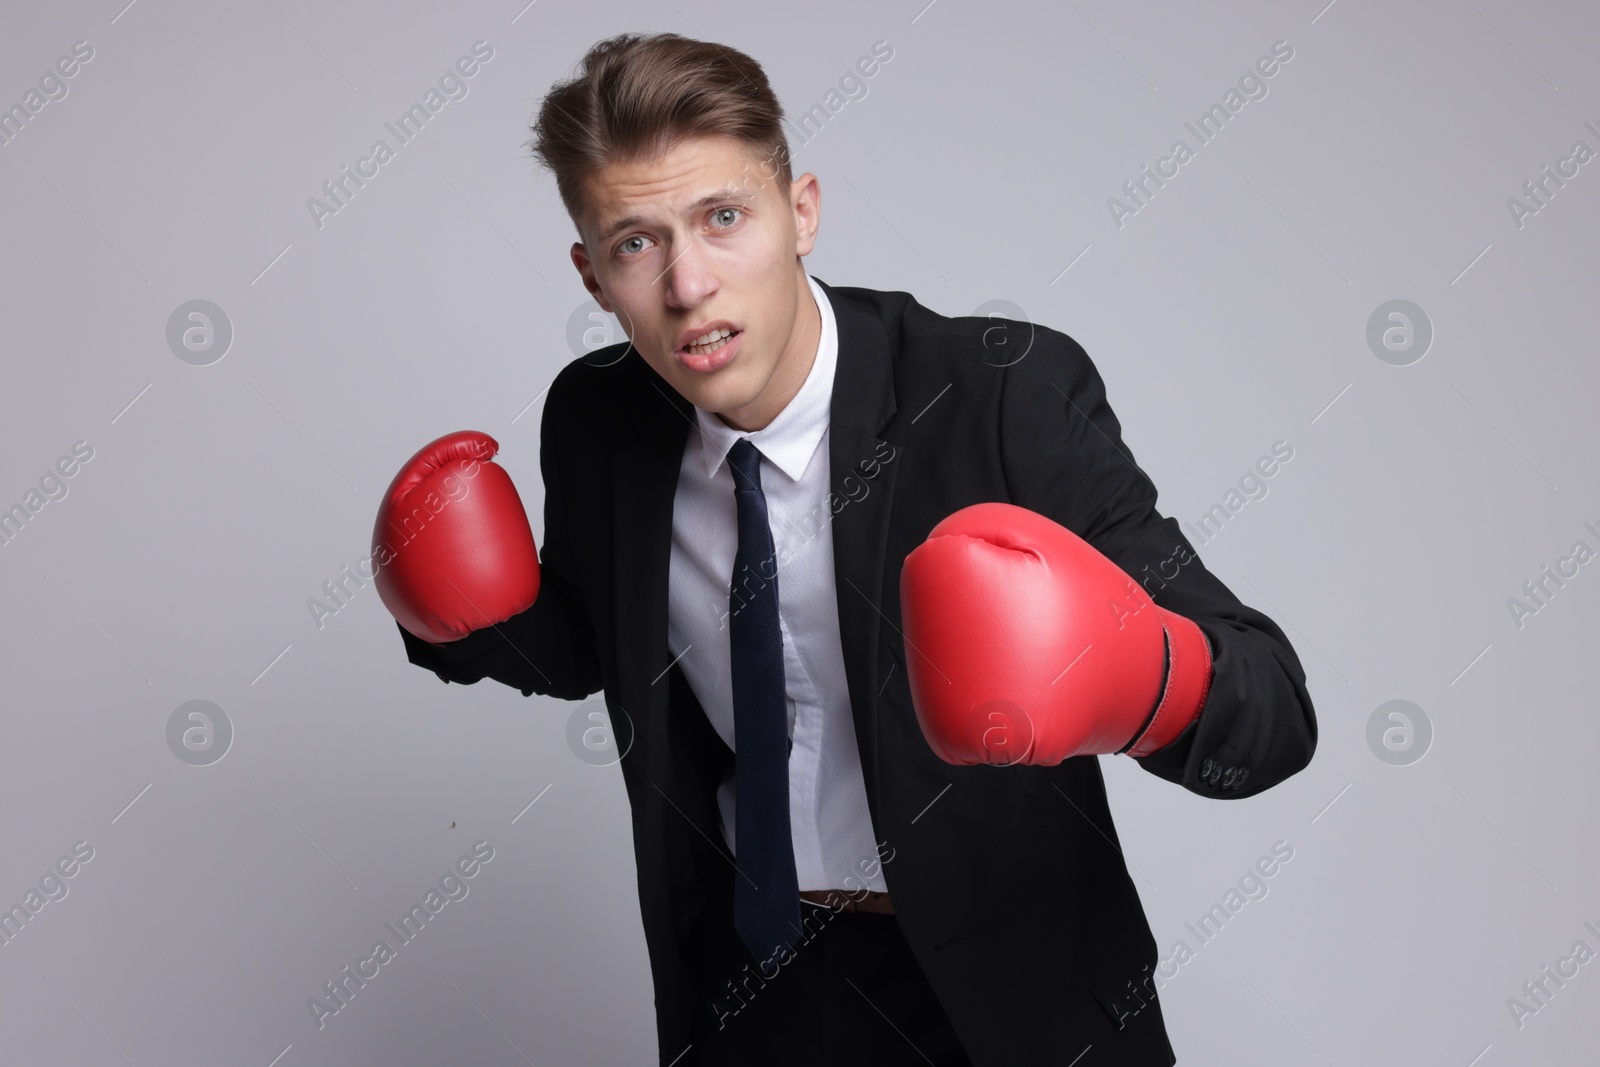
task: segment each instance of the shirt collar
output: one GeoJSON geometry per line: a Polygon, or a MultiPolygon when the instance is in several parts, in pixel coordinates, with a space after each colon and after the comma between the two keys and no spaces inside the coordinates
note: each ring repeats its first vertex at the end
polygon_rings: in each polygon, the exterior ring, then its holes
{"type": "Polygon", "coordinates": [[[798,481],[806,469],[829,422],[838,348],[837,326],[827,296],[815,280],[807,274],[807,280],[820,314],[821,328],[817,351],[805,382],[783,410],[764,428],[749,433],[728,426],[716,416],[696,407],[695,411],[700,433],[700,456],[708,479],[715,477],[728,451],[742,438],[748,438],[769,461],[794,481],[798,481]]]}

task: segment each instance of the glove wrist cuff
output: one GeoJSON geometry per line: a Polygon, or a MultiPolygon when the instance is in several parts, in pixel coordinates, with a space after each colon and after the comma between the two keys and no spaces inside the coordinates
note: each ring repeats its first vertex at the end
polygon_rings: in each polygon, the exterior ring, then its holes
{"type": "Polygon", "coordinates": [[[1124,751],[1136,758],[1150,755],[1171,743],[1198,717],[1207,697],[1213,676],[1213,663],[1209,644],[1202,630],[1191,620],[1164,609],[1159,609],[1166,633],[1167,667],[1163,691],[1148,724],[1124,751]]]}

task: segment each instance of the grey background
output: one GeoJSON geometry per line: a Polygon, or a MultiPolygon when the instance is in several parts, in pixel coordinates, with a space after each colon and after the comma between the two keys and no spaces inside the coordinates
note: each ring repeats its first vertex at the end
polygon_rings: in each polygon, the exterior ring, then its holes
{"type": "Polygon", "coordinates": [[[0,903],[11,904],[80,839],[95,855],[0,955],[0,1060],[45,1064],[640,1063],[653,1056],[653,1013],[621,774],[570,751],[571,705],[498,686],[448,687],[405,663],[398,634],[370,584],[319,629],[306,601],[365,555],[378,496],[405,457],[440,433],[473,426],[494,434],[542,539],[537,433],[543,391],[572,352],[566,324],[588,299],[568,259],[572,226],[521,146],[540,97],[596,39],[627,29],[676,31],[739,46],[763,63],[791,117],[811,109],[881,39],[895,55],[809,139],[791,134],[798,168],[820,176],[824,222],[807,270],[833,284],[905,290],[947,315],[1000,299],[1079,340],[1098,364],[1134,455],[1162,489],[1161,510],[1192,523],[1281,439],[1295,454],[1199,553],[1236,594],[1284,624],[1308,672],[1322,739],[1309,769],[1248,802],[1208,802],[1112,757],[1103,760],[1119,829],[1163,956],[1181,938],[1195,951],[1161,991],[1179,1062],[1199,1064],[1579,1064],[1596,1056],[1600,964],[1590,963],[1519,1029],[1506,1002],[1600,923],[1600,866],[1594,855],[1596,562],[1518,628],[1506,601],[1600,523],[1593,412],[1600,163],[1590,163],[1519,229],[1506,201],[1600,123],[1599,13],[1580,3],[1313,3],[813,4],[766,12],[700,0],[615,4],[238,3],[8,5],[0,38],[0,101],[9,106],[80,39],[95,56],[0,154],[4,217],[0,504],[10,508],[80,439],[95,455],[0,553],[6,728],[0,751],[0,903]],[[471,886],[319,1033],[306,1004],[479,839],[496,849],[471,886]],[[495,51],[467,88],[320,230],[305,204],[480,39],[495,51]],[[1295,57],[1123,227],[1106,204],[1281,39],[1295,57]],[[225,358],[197,368],[168,349],[167,318],[195,298],[220,305],[235,331],[225,358]],[[1368,316],[1398,298],[1422,307],[1435,334],[1421,361],[1394,367],[1366,345],[1368,316]],[[234,730],[224,759],[194,767],[168,749],[168,717],[187,700],[214,701],[234,730]],[[1425,759],[1395,766],[1368,747],[1368,718],[1388,700],[1413,701],[1433,727],[1425,759]],[[1206,946],[1185,930],[1280,840],[1295,854],[1206,946]]]}

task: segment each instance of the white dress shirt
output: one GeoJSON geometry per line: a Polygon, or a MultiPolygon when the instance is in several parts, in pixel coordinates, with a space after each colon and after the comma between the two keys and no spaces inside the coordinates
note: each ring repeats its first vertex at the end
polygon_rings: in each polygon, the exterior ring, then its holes
{"type": "MultiPolygon", "coordinates": [[[[738,540],[735,485],[724,456],[740,438],[748,438],[761,454],[760,478],[776,553],[789,737],[792,742],[789,765],[791,827],[799,889],[862,888],[887,892],[870,817],[849,698],[838,622],[830,505],[828,429],[838,349],[837,323],[823,289],[806,277],[822,319],[816,358],[800,391],[767,427],[749,433],[731,428],[714,415],[696,408],[699,433],[688,434],[675,495],[669,579],[669,646],[712,725],[729,747],[736,750],[729,639],[730,588],[738,540]]],[[[735,771],[731,768],[716,792],[722,833],[730,848],[735,849],[735,771]]]]}

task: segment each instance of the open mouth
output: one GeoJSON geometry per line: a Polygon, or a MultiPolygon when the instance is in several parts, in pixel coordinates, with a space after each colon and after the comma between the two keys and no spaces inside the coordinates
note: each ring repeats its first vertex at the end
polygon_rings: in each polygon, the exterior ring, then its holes
{"type": "Polygon", "coordinates": [[[722,370],[737,359],[742,345],[742,331],[729,328],[718,328],[700,336],[710,338],[698,344],[692,344],[681,347],[674,353],[680,366],[693,374],[711,374],[722,370]]]}
{"type": "Polygon", "coordinates": [[[679,349],[679,354],[695,357],[702,357],[709,356],[723,347],[736,337],[740,335],[743,331],[722,329],[712,332],[717,335],[703,344],[691,344],[679,349]]]}

